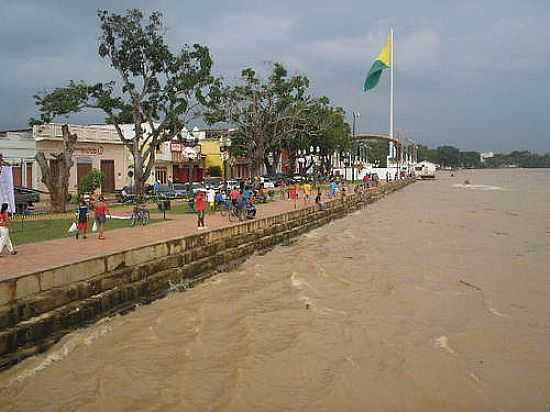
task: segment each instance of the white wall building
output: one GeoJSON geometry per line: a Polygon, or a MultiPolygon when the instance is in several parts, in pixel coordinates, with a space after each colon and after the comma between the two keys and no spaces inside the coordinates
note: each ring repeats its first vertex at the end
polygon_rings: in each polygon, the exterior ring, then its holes
{"type": "MultiPolygon", "coordinates": [[[[71,169],[69,180],[69,192],[76,192],[83,177],[93,169],[100,170],[104,176],[102,191],[109,193],[122,189],[126,184],[130,160],[129,152],[120,140],[113,126],[106,127],[82,125],[68,125],[70,133],[74,133],[78,136],[73,155],[74,165],[71,169]]],[[[61,124],[50,123],[33,127],[33,136],[37,151],[43,152],[50,163],[55,162],[50,153],[61,153],[63,149],[63,137],[61,124]]],[[[37,182],[37,187],[45,192],[48,188],[40,182],[37,182]]],[[[38,168],[36,175],[41,177],[41,172],[38,168]]]]}
{"type": "Polygon", "coordinates": [[[437,165],[431,162],[425,160],[421,162],[420,162],[415,165],[415,175],[420,178],[424,179],[429,178],[435,178],[435,174],[437,167],[437,165]]]}
{"type": "Polygon", "coordinates": [[[15,186],[20,186],[30,188],[37,188],[39,180],[38,179],[39,174],[38,165],[35,160],[36,150],[36,146],[33,137],[32,129],[28,129],[0,131],[0,153],[2,153],[4,161],[8,162],[12,167],[13,177],[15,186]]]}
{"type": "Polygon", "coordinates": [[[485,163],[486,159],[492,158],[496,155],[492,152],[487,152],[483,153],[480,153],[480,161],[485,163]]]}

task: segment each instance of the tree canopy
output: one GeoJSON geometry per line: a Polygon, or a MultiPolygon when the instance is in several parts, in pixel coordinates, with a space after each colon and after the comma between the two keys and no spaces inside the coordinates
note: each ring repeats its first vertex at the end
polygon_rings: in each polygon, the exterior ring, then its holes
{"type": "Polygon", "coordinates": [[[209,113],[209,120],[213,122],[222,121],[230,124],[236,128],[233,138],[232,149],[233,154],[247,156],[251,161],[254,172],[258,173],[263,165],[270,175],[277,167],[281,152],[286,150],[293,164],[298,150],[308,150],[311,146],[318,147],[325,153],[332,152],[334,148],[349,145],[349,126],[345,121],[343,109],[331,107],[327,97],[315,98],[309,94],[309,79],[301,75],[290,75],[285,67],[279,63],[275,63],[270,66],[270,73],[264,78],[251,68],[242,69],[239,85],[225,87],[219,105],[209,113]]]}
{"type": "Polygon", "coordinates": [[[185,45],[177,52],[171,51],[164,38],[165,30],[162,21],[162,13],[152,12],[147,19],[140,10],[132,9],[121,15],[102,10],[98,11],[101,32],[98,50],[99,56],[107,61],[117,75],[117,79],[109,82],[90,85],[71,81],[67,86],[35,96],[41,116],[39,120],[31,119],[33,123],[50,121],[58,116],[90,109],[101,110],[106,116],[106,121],[114,125],[120,139],[131,151],[134,161],[134,176],[137,193],[142,193],[144,183],[152,171],[155,160],[155,149],[159,144],[179,136],[186,125],[202,116],[204,109],[215,107],[221,96],[221,79],[214,77],[211,73],[213,62],[207,47],[196,44],[192,46],[185,45]],[[120,125],[128,122],[134,125],[132,137],[125,134],[120,125]]]}

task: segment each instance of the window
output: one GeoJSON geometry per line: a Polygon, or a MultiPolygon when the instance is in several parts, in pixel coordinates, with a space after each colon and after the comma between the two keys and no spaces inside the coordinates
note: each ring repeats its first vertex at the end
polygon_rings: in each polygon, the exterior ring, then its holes
{"type": "Polygon", "coordinates": [[[158,167],[156,168],[155,169],[155,179],[157,180],[162,184],[166,184],[167,182],[167,169],[164,167],[158,167]]]}

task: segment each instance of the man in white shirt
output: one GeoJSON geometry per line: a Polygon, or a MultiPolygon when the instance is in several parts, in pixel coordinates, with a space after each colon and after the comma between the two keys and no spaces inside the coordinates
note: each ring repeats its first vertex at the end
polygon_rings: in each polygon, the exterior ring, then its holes
{"type": "Polygon", "coordinates": [[[209,214],[211,214],[215,212],[215,197],[216,191],[215,193],[214,189],[211,188],[207,190],[207,199],[209,207],[209,214]]]}

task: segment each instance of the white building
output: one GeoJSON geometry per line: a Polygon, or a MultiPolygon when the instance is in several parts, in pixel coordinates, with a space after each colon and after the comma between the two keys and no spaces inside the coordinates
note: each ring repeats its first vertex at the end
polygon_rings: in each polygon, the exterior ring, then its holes
{"type": "Polygon", "coordinates": [[[487,152],[483,153],[480,153],[480,161],[485,163],[486,159],[492,158],[496,155],[492,152],[487,152]]]}
{"type": "Polygon", "coordinates": [[[431,162],[425,160],[421,162],[420,162],[415,165],[415,175],[420,178],[424,179],[429,178],[435,178],[435,174],[437,166],[437,165],[431,162]]]}
{"type": "MultiPolygon", "coordinates": [[[[104,176],[102,187],[103,192],[110,193],[123,188],[126,184],[130,161],[129,152],[119,138],[114,127],[107,127],[80,125],[69,125],[69,132],[78,135],[73,155],[74,166],[71,168],[69,180],[69,192],[76,192],[81,181],[92,169],[100,170],[104,176]]],[[[33,127],[33,134],[36,151],[43,152],[50,164],[54,164],[55,160],[50,154],[55,153],[61,153],[63,149],[63,137],[61,124],[50,123],[33,127]]],[[[47,187],[38,181],[37,188],[46,191],[47,187]]],[[[41,177],[41,172],[38,168],[36,175],[41,177]]]]}
{"type": "Polygon", "coordinates": [[[35,160],[36,150],[36,146],[33,137],[32,129],[28,129],[0,131],[0,152],[3,156],[3,159],[12,166],[13,177],[15,186],[20,186],[30,188],[37,188],[38,182],[39,170],[38,165],[35,160]]]}

